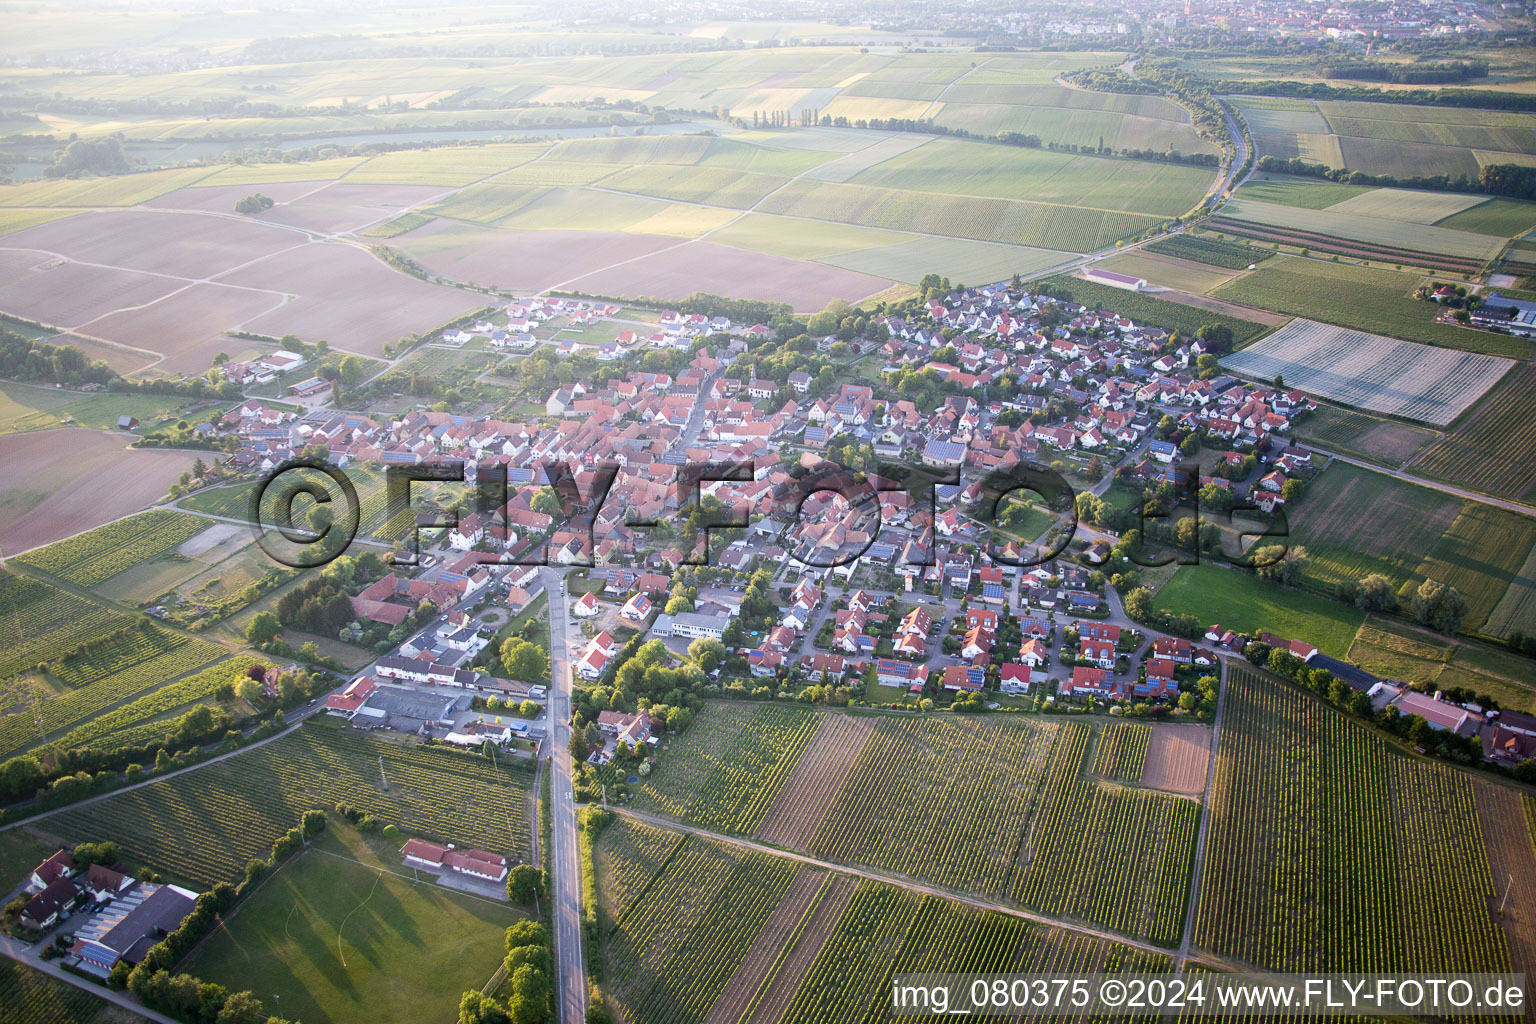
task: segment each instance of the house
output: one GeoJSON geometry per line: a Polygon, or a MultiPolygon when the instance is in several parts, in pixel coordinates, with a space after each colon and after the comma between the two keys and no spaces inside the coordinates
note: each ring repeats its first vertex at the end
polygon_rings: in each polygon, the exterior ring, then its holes
{"type": "Polygon", "coordinates": [[[1032,638],[1023,643],[1020,650],[1018,661],[1034,670],[1043,667],[1049,659],[1049,646],[1041,640],[1032,638]]]}
{"type": "Polygon", "coordinates": [[[923,665],[894,659],[881,658],[876,660],[877,681],[880,685],[909,687],[915,684],[920,687],[926,676],[926,671],[923,665]]]}
{"type": "Polygon", "coordinates": [[[636,593],[625,603],[620,613],[621,617],[631,621],[641,622],[651,613],[653,603],[644,593],[636,593]]]}
{"type": "Polygon", "coordinates": [[[1481,715],[1445,700],[1439,690],[1431,697],[1405,688],[1393,702],[1403,716],[1416,715],[1422,718],[1430,728],[1452,732],[1461,736],[1474,736],[1480,732],[1484,720],[1481,715]]]}
{"type": "Polygon", "coordinates": [[[1159,462],[1166,464],[1172,463],[1177,454],[1177,447],[1170,442],[1162,440],[1155,440],[1149,443],[1148,451],[1152,458],[1159,462]]]}
{"type": "Polygon", "coordinates": [[[80,880],[97,900],[115,896],[134,884],[134,879],[100,864],[93,864],[80,880]]]}
{"type": "Polygon", "coordinates": [[[27,927],[39,931],[54,925],[80,890],[68,876],[60,876],[25,903],[20,914],[20,923],[27,927]]]}
{"type": "Polygon", "coordinates": [[[966,613],[966,629],[982,628],[990,632],[996,632],[998,624],[998,614],[996,610],[971,607],[966,613]]]}
{"type": "Polygon", "coordinates": [[[118,418],[117,425],[118,429],[126,431],[136,430],[139,425],[139,420],[135,417],[128,415],[123,415],[118,418]]]}
{"type": "Polygon", "coordinates": [[[1193,656],[1193,647],[1188,639],[1169,637],[1159,637],[1154,640],[1153,651],[1155,657],[1167,659],[1179,664],[1191,664],[1193,656]]]}
{"type": "Polygon", "coordinates": [[[355,680],[340,694],[333,694],[327,697],[324,707],[327,714],[348,718],[354,717],[378,688],[374,680],[366,676],[362,676],[355,680]]]}
{"type": "Polygon", "coordinates": [[[611,736],[617,741],[626,741],[633,745],[648,742],[650,738],[650,717],[645,714],[629,714],[613,711],[601,711],[598,716],[597,722],[602,733],[606,736],[611,736]]]}
{"type": "Polygon", "coordinates": [[[1135,696],[1144,698],[1165,696],[1177,692],[1177,682],[1175,676],[1176,664],[1168,659],[1154,658],[1146,662],[1145,682],[1137,682],[1133,689],[1135,696]]]}
{"type": "Polygon", "coordinates": [[[999,688],[1003,694],[1025,694],[1030,690],[1032,672],[1028,665],[1012,663],[1003,663],[999,669],[999,688]]]}
{"type": "Polygon", "coordinates": [[[1115,667],[1116,655],[1116,645],[1108,641],[1088,638],[1082,638],[1077,660],[1089,662],[1101,668],[1111,670],[1115,667]]]}
{"type": "Polygon", "coordinates": [[[1081,697],[1097,697],[1101,699],[1109,699],[1118,695],[1119,688],[1108,672],[1101,669],[1078,666],[1073,669],[1072,679],[1064,688],[1068,696],[1081,697]]]}
{"type": "Polygon", "coordinates": [[[1082,623],[1079,627],[1079,637],[1106,641],[1117,646],[1121,638],[1122,627],[1114,624],[1090,621],[1082,623]]]}
{"type": "Polygon", "coordinates": [[[588,592],[575,602],[572,608],[572,615],[578,618],[589,618],[597,615],[600,609],[598,600],[593,592],[588,592]]]}
{"type": "Polygon", "coordinates": [[[749,671],[754,677],[765,678],[776,676],[783,662],[783,654],[777,651],[751,650],[747,657],[749,671]]]}
{"type": "Polygon", "coordinates": [[[35,867],[28,879],[27,890],[32,891],[41,891],[59,879],[72,877],[77,869],[75,863],[69,854],[60,849],[35,867]]]}
{"type": "Polygon", "coordinates": [[[945,667],[941,684],[944,689],[960,692],[980,692],[984,686],[985,670],[979,666],[956,665],[945,667]]]}

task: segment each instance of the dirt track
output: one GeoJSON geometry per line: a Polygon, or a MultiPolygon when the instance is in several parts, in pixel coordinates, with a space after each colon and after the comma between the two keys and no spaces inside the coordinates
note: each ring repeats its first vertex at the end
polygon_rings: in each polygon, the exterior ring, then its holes
{"type": "Polygon", "coordinates": [[[781,1017],[832,930],[836,925],[857,886],[856,880],[850,876],[838,874],[833,878],[811,918],[775,977],[787,979],[782,983],[774,983],[754,1009],[746,1024],[775,1024],[781,1017]]]}
{"type": "Polygon", "coordinates": [[[705,1024],[736,1024],[767,976],[827,877],[827,872],[803,866],[751,947],[710,1009],[705,1024]]]}

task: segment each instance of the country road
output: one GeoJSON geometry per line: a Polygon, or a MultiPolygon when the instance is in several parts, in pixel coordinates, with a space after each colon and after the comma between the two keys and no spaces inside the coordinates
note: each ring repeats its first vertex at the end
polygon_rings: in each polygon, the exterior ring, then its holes
{"type": "Polygon", "coordinates": [[[551,847],[548,860],[556,947],[558,1020],[563,1024],[582,1024],[586,1013],[581,928],[581,876],[578,858],[571,755],[569,750],[572,674],[569,652],[567,606],[563,573],[547,567],[540,570],[548,600],[552,681],[548,714],[551,751],[551,847]]]}

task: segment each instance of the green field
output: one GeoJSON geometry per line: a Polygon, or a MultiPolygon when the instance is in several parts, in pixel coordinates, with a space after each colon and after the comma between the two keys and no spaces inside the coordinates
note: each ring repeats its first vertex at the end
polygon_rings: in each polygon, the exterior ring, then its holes
{"type": "Polygon", "coordinates": [[[62,657],[130,625],[127,617],[102,605],[76,596],[42,581],[0,570],[0,606],[5,609],[9,627],[16,631],[0,649],[0,679],[25,668],[62,657]]]}
{"type": "Polygon", "coordinates": [[[1458,516],[1464,503],[1458,498],[1353,465],[1335,462],[1309,484],[1304,499],[1290,512],[1291,542],[1305,547],[1311,557],[1308,576],[1328,584],[1360,579],[1370,573],[1382,573],[1399,586],[1412,576],[1425,555],[1458,516]]]}
{"type": "Polygon", "coordinates": [[[1494,198],[1436,222],[1439,227],[1505,237],[1521,235],[1536,227],[1536,203],[1500,198],[1494,198]]]}
{"type": "Polygon", "coordinates": [[[1304,591],[1289,589],[1264,581],[1243,570],[1204,562],[1195,566],[1181,566],[1172,579],[1158,591],[1154,607],[1160,612],[1193,614],[1204,625],[1219,624],[1236,632],[1270,631],[1284,637],[1303,640],[1327,654],[1343,658],[1364,616],[1354,608],[1304,591]]]}
{"type": "Polygon", "coordinates": [[[1491,906],[1497,895],[1473,804],[1474,788],[1485,784],[1447,766],[1396,755],[1380,735],[1264,673],[1237,662],[1229,672],[1212,800],[1208,851],[1196,918],[1195,943],[1219,954],[1275,971],[1342,970],[1506,970],[1510,956],[1491,906]],[[1433,886],[1442,898],[1421,899],[1426,886],[1433,886]]]}
{"type": "Polygon", "coordinates": [[[294,1020],[345,1022],[414,1022],[445,1017],[465,989],[479,989],[494,975],[504,954],[503,932],[522,916],[506,904],[448,890],[428,880],[417,880],[386,840],[369,841],[333,814],[324,833],[275,872],[179,968],[232,990],[251,989],[272,1009],[294,1020]]]}
{"type": "Polygon", "coordinates": [[[1260,174],[1246,182],[1237,191],[1236,198],[1307,209],[1320,210],[1347,199],[1373,191],[1369,186],[1348,185],[1285,175],[1260,174]]]}
{"type": "MultiPolygon", "coordinates": [[[[1500,247],[1500,240],[1494,237],[1373,214],[1347,212],[1347,206],[1369,197],[1364,195],[1344,203],[1316,210],[1236,198],[1221,210],[1222,216],[1234,220],[1291,229],[1400,249],[1410,253],[1423,252],[1480,260],[1492,259],[1500,247]]],[[[1404,207],[1423,206],[1417,203],[1404,202],[1404,207]]],[[[1406,256],[1402,262],[1412,262],[1406,256]]]]}
{"type": "MultiPolygon", "coordinates": [[[[192,412],[184,400],[173,396],[147,394],[107,393],[83,395],[79,391],[60,390],[16,382],[0,382],[0,433],[35,431],[71,425],[95,429],[116,429],[119,417],[129,415],[140,420],[140,433],[184,415],[192,422],[216,418],[223,410],[218,407],[206,407],[192,412]]],[[[125,434],[122,441],[125,445],[133,438],[125,434]]]]}
{"type": "Polygon", "coordinates": [[[195,183],[203,183],[216,169],[207,167],[190,167],[180,169],[149,171],[115,177],[52,180],[12,185],[0,185],[0,207],[56,207],[131,206],[195,183]]]}
{"type": "Polygon", "coordinates": [[[1232,274],[1200,266],[1192,266],[1143,255],[1136,251],[1117,253],[1095,263],[1095,268],[1144,278],[1152,285],[1198,294],[1203,294],[1231,280],[1232,274]]]}
{"type": "Polygon", "coordinates": [[[1205,323],[1222,323],[1232,328],[1235,344],[1241,344],[1268,329],[1263,325],[1192,306],[1156,298],[1145,293],[1138,293],[1077,278],[1056,276],[1042,280],[1056,293],[1070,295],[1072,301],[1091,308],[1107,310],[1130,317],[1139,324],[1148,324],[1191,336],[1205,323]]]}
{"type": "Polygon", "coordinates": [[[915,285],[936,267],[942,267],[953,280],[978,284],[1006,281],[1015,274],[1028,276],[1063,262],[1064,254],[1051,250],[957,238],[921,238],[903,243],[824,257],[820,261],[846,269],[915,285]]]}
{"type": "Polygon", "coordinates": [[[1271,250],[1235,242],[1226,241],[1201,235],[1180,234],[1148,243],[1143,247],[1146,251],[1202,263],[1231,270],[1240,270],[1269,258],[1275,253],[1271,250]]]}
{"type": "Polygon", "coordinates": [[[1536,369],[1528,364],[1517,366],[1440,439],[1413,462],[1414,472],[1446,480],[1498,496],[1530,500],[1536,493],[1536,420],[1536,369]]]}
{"type": "Polygon", "coordinates": [[[1460,349],[1528,359],[1531,343],[1523,340],[1434,322],[1435,306],[1412,298],[1412,292],[1425,278],[1420,275],[1293,256],[1282,255],[1260,264],[1259,268],[1215,290],[1214,297],[1370,332],[1460,349]]]}
{"type": "Polygon", "coordinates": [[[238,878],[249,859],[259,856],[308,809],[345,802],[408,831],[439,840],[478,846],[516,861],[527,856],[530,842],[529,771],[504,763],[499,771],[488,761],[424,747],[371,739],[320,721],[255,750],[105,800],[88,808],[62,811],[45,819],[49,830],[73,841],[112,839],[119,843],[131,865],[147,864],[164,873],[201,885],[238,878]],[[381,759],[389,790],[381,789],[381,759]]]}

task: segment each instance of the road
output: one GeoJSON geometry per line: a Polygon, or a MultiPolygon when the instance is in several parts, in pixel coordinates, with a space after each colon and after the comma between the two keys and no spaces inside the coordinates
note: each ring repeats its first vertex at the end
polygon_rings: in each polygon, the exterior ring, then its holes
{"type": "Polygon", "coordinates": [[[568,615],[563,573],[547,567],[540,572],[548,598],[552,681],[548,711],[551,766],[551,846],[548,862],[556,946],[558,1018],[564,1024],[582,1024],[585,1018],[585,989],[581,932],[581,877],[578,859],[571,756],[569,749],[572,681],[572,667],[569,654],[568,615]]]}

